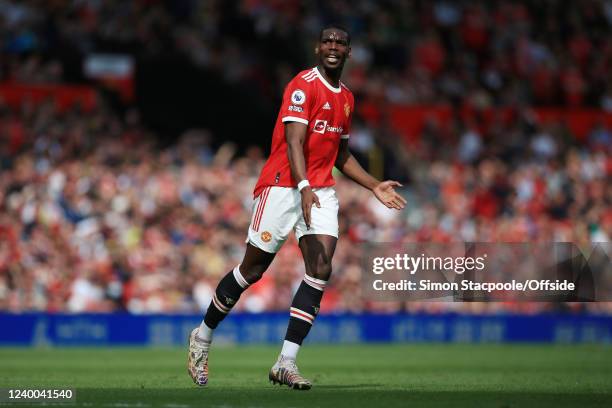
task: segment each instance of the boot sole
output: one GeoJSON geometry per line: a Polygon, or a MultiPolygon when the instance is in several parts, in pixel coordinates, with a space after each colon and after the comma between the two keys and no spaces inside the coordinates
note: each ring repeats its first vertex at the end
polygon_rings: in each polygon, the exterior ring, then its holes
{"type": "Polygon", "coordinates": [[[275,375],[271,372],[269,374],[269,380],[272,385],[276,385],[277,384],[282,387],[283,385],[287,385],[290,388],[294,390],[298,390],[303,391],[310,390],[313,386],[310,384],[296,383],[292,385],[285,384],[278,380],[275,375]]]}

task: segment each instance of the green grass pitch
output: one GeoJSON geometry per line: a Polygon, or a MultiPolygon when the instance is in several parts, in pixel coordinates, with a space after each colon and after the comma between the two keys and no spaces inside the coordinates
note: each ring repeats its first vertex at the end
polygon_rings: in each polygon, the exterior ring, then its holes
{"type": "Polygon", "coordinates": [[[0,348],[0,387],[7,388],[71,387],[77,390],[77,402],[70,407],[163,407],[168,408],[213,407],[224,408],[241,407],[500,407],[612,407],[612,347],[596,345],[579,346],[515,345],[402,345],[306,346],[301,352],[298,362],[303,374],[315,382],[312,391],[294,391],[269,384],[267,375],[278,351],[277,347],[260,346],[240,347],[213,347],[210,358],[211,377],[208,387],[203,389],[196,387],[186,373],[186,351],[181,349],[98,348],[84,349],[34,349],[0,348]]]}

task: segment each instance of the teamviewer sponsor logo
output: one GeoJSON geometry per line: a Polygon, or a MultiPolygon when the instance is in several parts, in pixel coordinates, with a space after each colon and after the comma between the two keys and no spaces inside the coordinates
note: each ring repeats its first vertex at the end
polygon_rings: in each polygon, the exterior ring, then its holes
{"type": "Polygon", "coordinates": [[[343,132],[343,128],[340,126],[341,127],[335,126],[327,126],[326,130],[329,132],[337,133],[341,133],[343,132]]]}
{"type": "Polygon", "coordinates": [[[313,128],[313,132],[319,133],[321,134],[325,133],[327,126],[327,121],[323,120],[316,120],[314,125],[313,128]]]}

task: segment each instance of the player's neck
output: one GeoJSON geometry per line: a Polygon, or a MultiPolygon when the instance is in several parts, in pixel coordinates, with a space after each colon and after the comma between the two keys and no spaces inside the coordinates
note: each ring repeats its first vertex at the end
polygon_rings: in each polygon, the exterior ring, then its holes
{"type": "Polygon", "coordinates": [[[321,65],[317,65],[319,66],[317,67],[319,72],[328,83],[337,88],[340,84],[340,79],[342,71],[341,69],[334,71],[330,72],[326,71],[325,67],[321,65]]]}

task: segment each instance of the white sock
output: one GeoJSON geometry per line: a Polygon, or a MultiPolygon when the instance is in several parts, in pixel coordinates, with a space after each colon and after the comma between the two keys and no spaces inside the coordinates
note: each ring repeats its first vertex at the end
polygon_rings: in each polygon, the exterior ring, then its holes
{"type": "Polygon", "coordinates": [[[210,342],[212,341],[213,333],[213,329],[209,328],[205,323],[203,319],[200,325],[197,335],[197,336],[200,340],[204,340],[205,341],[210,342]]]}
{"type": "Polygon", "coordinates": [[[298,344],[285,340],[281,351],[281,355],[286,358],[290,359],[295,360],[300,347],[298,344]]]}

